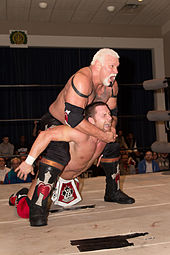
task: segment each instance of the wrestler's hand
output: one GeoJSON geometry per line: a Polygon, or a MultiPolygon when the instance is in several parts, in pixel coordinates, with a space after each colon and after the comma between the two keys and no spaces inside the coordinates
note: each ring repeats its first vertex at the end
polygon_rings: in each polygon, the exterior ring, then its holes
{"type": "Polygon", "coordinates": [[[20,179],[25,180],[26,180],[28,174],[31,173],[33,175],[34,175],[33,166],[28,164],[24,161],[24,162],[21,163],[15,170],[16,173],[17,171],[17,175],[20,179]]]}
{"type": "Polygon", "coordinates": [[[115,142],[117,136],[116,135],[116,134],[111,131],[107,131],[106,133],[105,131],[105,135],[103,139],[101,140],[106,143],[115,142]]]}
{"type": "MultiPolygon", "coordinates": [[[[111,130],[112,136],[110,141],[108,142],[115,142],[117,137],[116,130],[112,125],[111,130]]],[[[109,133],[111,132],[107,132],[105,133],[109,133]]]]}

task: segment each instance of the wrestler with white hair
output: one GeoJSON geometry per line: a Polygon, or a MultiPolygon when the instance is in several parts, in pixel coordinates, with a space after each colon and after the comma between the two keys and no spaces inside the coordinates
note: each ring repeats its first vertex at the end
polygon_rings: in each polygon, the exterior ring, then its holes
{"type": "MultiPolygon", "coordinates": [[[[119,61],[119,57],[117,53],[111,49],[101,49],[95,54],[90,66],[82,68],[71,77],[54,102],[49,106],[49,112],[42,117],[43,126],[49,128],[55,126],[66,124],[77,130],[90,136],[92,136],[103,142],[108,143],[103,152],[103,157],[101,163],[106,175],[106,191],[104,199],[109,202],[125,203],[129,204],[135,202],[135,200],[124,193],[119,189],[117,190],[117,185],[113,181],[112,177],[117,173],[117,168],[118,160],[114,160],[119,158],[120,151],[118,143],[115,143],[116,135],[115,127],[117,120],[116,113],[117,115],[117,99],[118,87],[115,79],[118,72],[119,61]],[[107,104],[111,110],[112,118],[113,120],[111,130],[105,132],[88,121],[84,118],[83,113],[86,106],[96,101],[101,101],[107,104]]],[[[53,141],[48,145],[46,157],[43,158],[40,165],[38,178],[46,185],[52,185],[63,170],[70,160],[69,143],[53,141]],[[47,180],[46,175],[48,171],[51,177],[47,180]]],[[[46,215],[46,198],[42,207],[37,207],[35,203],[40,193],[36,191],[40,189],[40,183],[37,182],[37,185],[32,200],[32,205],[30,208],[30,224],[33,226],[39,225],[42,218],[42,225],[44,225],[44,215],[46,215]]],[[[44,197],[48,198],[50,192],[46,190],[44,197]]],[[[28,157],[27,162],[32,164],[32,159],[28,157]]]]}

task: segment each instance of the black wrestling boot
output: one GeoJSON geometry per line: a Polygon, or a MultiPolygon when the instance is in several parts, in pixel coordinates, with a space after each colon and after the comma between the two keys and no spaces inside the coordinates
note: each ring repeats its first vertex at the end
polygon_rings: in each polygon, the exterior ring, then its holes
{"type": "Polygon", "coordinates": [[[106,164],[106,162],[101,162],[101,164],[105,172],[106,176],[106,186],[104,200],[107,202],[113,202],[121,204],[130,204],[135,203],[135,199],[134,199],[131,197],[130,197],[122,191],[120,190],[119,183],[120,179],[119,166],[118,161],[108,163],[109,159],[106,164]]]}
{"type": "Polygon", "coordinates": [[[37,182],[33,196],[32,200],[30,202],[30,213],[29,218],[31,227],[32,226],[43,226],[47,225],[48,209],[48,199],[50,196],[53,185],[61,171],[59,168],[55,167],[54,168],[54,164],[56,167],[58,163],[50,161],[50,160],[43,158],[41,162],[40,163],[39,172],[37,182]]]}
{"type": "Polygon", "coordinates": [[[43,226],[47,225],[47,221],[48,213],[46,209],[47,208],[45,208],[38,206],[34,205],[30,205],[30,211],[29,218],[31,227],[32,226],[43,226]]]}

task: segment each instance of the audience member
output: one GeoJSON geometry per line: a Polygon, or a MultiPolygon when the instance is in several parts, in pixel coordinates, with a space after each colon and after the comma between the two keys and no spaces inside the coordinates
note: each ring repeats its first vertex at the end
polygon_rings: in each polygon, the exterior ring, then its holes
{"type": "Polygon", "coordinates": [[[26,160],[27,156],[21,155],[19,158],[21,162],[24,162],[26,160]]]}
{"type": "Polygon", "coordinates": [[[135,161],[136,163],[136,170],[138,167],[138,165],[140,161],[144,159],[144,155],[142,151],[137,150],[133,152],[135,161]]]}
{"type": "Polygon", "coordinates": [[[19,158],[14,158],[12,159],[11,160],[11,165],[12,169],[7,173],[4,180],[4,184],[10,184],[21,183],[30,182],[32,181],[30,173],[28,176],[26,180],[27,181],[21,180],[21,179],[17,177],[17,173],[14,172],[15,169],[19,166],[21,162],[19,158]]]}
{"type": "Polygon", "coordinates": [[[158,164],[157,159],[158,161],[158,153],[157,152],[153,152],[153,160],[155,160],[158,164]]]}
{"type": "Polygon", "coordinates": [[[129,150],[129,152],[136,151],[137,151],[136,139],[134,137],[133,133],[128,133],[127,137],[126,135],[126,140],[125,140],[129,150]]]}
{"type": "Polygon", "coordinates": [[[160,170],[159,166],[155,160],[153,160],[153,155],[152,151],[148,151],[150,150],[146,151],[144,158],[140,163],[139,161],[138,168],[138,173],[147,173],[156,172],[160,171],[160,170]]]}
{"type": "Polygon", "coordinates": [[[135,153],[133,152],[129,154],[128,161],[129,170],[129,174],[136,174],[136,166],[135,153]]]}
{"type": "Polygon", "coordinates": [[[169,170],[170,168],[169,164],[168,153],[159,153],[158,157],[157,162],[159,166],[160,170],[169,170]]]}
{"type": "Polygon", "coordinates": [[[9,138],[8,136],[4,136],[2,139],[3,141],[0,145],[0,154],[1,156],[5,156],[9,157],[7,156],[12,156],[14,152],[14,145],[9,142],[9,138]]]}
{"type": "Polygon", "coordinates": [[[22,135],[21,137],[20,135],[19,143],[16,147],[15,152],[17,155],[27,155],[29,152],[29,146],[26,141],[26,139],[24,135],[22,135]]]}
{"type": "Polygon", "coordinates": [[[153,160],[155,160],[155,162],[158,158],[158,153],[154,151],[153,151],[152,155],[153,153],[153,160]]]}
{"type": "Polygon", "coordinates": [[[2,184],[4,182],[5,176],[10,170],[10,168],[6,167],[6,165],[5,158],[1,157],[0,158],[0,183],[2,184]]]}
{"type": "Polygon", "coordinates": [[[130,173],[130,169],[128,163],[128,157],[129,159],[128,154],[129,153],[125,152],[121,154],[121,157],[119,165],[120,170],[120,174],[123,175],[131,174],[130,173]]]}
{"type": "Polygon", "coordinates": [[[116,140],[119,144],[120,145],[120,149],[124,149],[122,148],[127,149],[128,149],[128,147],[126,143],[123,135],[123,131],[121,130],[119,130],[118,133],[118,138],[117,136],[116,140]]]}
{"type": "Polygon", "coordinates": [[[41,131],[40,128],[40,122],[36,120],[34,122],[34,126],[32,134],[34,140],[35,138],[36,140],[36,138],[40,132],[41,131]]]}

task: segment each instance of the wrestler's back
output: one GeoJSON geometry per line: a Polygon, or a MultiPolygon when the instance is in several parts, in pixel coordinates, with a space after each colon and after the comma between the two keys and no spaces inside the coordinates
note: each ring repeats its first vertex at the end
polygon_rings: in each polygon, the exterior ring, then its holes
{"type": "Polygon", "coordinates": [[[60,121],[64,124],[65,120],[64,110],[65,108],[65,94],[67,93],[68,89],[68,88],[70,85],[70,79],[65,86],[59,94],[54,102],[50,105],[49,110],[49,111],[53,117],[54,117],[60,121]]]}

